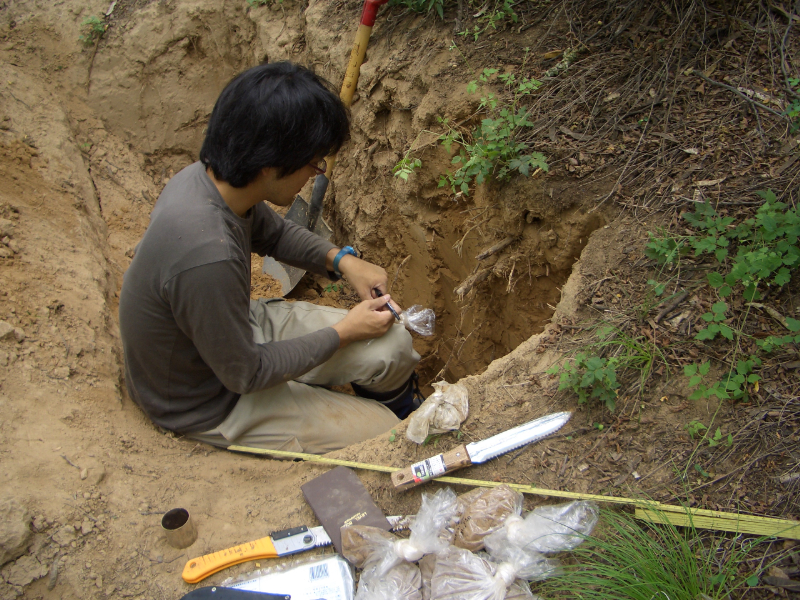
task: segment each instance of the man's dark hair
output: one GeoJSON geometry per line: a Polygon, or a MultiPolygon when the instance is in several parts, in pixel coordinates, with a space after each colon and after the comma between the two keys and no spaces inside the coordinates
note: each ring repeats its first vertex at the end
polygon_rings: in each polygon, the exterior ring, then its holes
{"type": "Polygon", "coordinates": [[[218,98],[211,115],[200,154],[202,163],[211,168],[216,178],[238,188],[245,186],[254,180],[264,167],[276,167],[280,178],[299,170],[314,159],[336,153],[349,136],[349,121],[348,112],[329,82],[319,77],[304,67],[285,61],[256,66],[238,75],[227,85],[218,98]]]}

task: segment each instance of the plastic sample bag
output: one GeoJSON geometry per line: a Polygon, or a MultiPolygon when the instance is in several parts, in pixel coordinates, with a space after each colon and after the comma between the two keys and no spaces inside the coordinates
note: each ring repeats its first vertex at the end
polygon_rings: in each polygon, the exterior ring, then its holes
{"type": "Polygon", "coordinates": [[[421,589],[422,582],[419,567],[410,563],[403,563],[391,569],[387,574],[380,578],[360,579],[359,586],[354,600],[423,600],[421,589]]]}
{"type": "Polygon", "coordinates": [[[433,335],[435,327],[435,315],[432,309],[426,309],[419,305],[413,305],[402,312],[400,316],[401,320],[406,328],[424,336],[429,336],[433,335]]]}
{"type": "Polygon", "coordinates": [[[501,528],[507,519],[512,516],[519,518],[522,512],[523,498],[522,494],[504,484],[494,488],[476,488],[457,497],[457,513],[459,517],[459,522],[455,528],[453,545],[473,551],[481,550],[484,546],[484,538],[501,528]]]}
{"type": "Polygon", "coordinates": [[[531,599],[532,595],[526,585],[513,585],[518,578],[532,580],[543,579],[556,573],[558,563],[537,553],[527,553],[515,548],[513,561],[496,564],[467,550],[451,546],[448,550],[438,555],[431,582],[431,600],[503,600],[507,597],[531,599]]]}
{"type": "Polygon", "coordinates": [[[430,554],[424,557],[418,562],[421,578],[421,588],[422,600],[431,600],[431,581],[438,555],[430,554]]]}
{"type": "Polygon", "coordinates": [[[455,517],[456,507],[456,495],[450,488],[442,488],[433,495],[423,494],[421,506],[410,527],[411,533],[408,539],[402,539],[377,528],[366,526],[342,527],[342,554],[357,567],[365,569],[360,578],[368,580],[384,577],[392,568],[404,562],[416,562],[425,555],[442,551],[449,545],[452,535],[448,529],[455,517]]]}
{"type": "Polygon", "coordinates": [[[598,521],[599,509],[595,503],[587,501],[577,501],[564,504],[542,506],[529,513],[524,518],[514,515],[508,517],[502,527],[484,539],[485,546],[495,559],[504,560],[504,552],[511,547],[547,554],[574,549],[591,533],[598,521]]]}
{"type": "MultiPolygon", "coordinates": [[[[422,600],[431,600],[431,582],[436,563],[438,558],[437,555],[426,555],[418,564],[422,580],[422,585],[421,589],[422,595],[422,600]]],[[[534,596],[531,592],[529,587],[526,583],[517,581],[510,586],[506,591],[505,600],[541,600],[538,596],[534,596]]],[[[489,563],[491,569],[495,568],[492,563],[489,563]]]]}
{"type": "Polygon", "coordinates": [[[457,430],[468,415],[468,393],[466,387],[461,384],[451,384],[444,381],[433,383],[434,391],[411,416],[406,433],[408,439],[419,444],[424,442],[428,435],[457,430]]]}

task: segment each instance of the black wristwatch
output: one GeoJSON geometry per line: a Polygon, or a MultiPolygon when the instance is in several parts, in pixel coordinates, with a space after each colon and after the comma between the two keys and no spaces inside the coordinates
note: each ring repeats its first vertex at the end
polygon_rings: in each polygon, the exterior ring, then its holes
{"type": "Polygon", "coordinates": [[[358,254],[352,246],[346,246],[341,248],[334,258],[333,261],[333,270],[336,276],[340,278],[343,276],[339,269],[339,264],[344,255],[350,255],[358,257],[358,254]]]}

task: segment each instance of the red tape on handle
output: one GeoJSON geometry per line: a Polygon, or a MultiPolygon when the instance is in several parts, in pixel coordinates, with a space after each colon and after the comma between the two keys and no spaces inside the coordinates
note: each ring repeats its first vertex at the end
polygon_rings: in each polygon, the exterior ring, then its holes
{"type": "Polygon", "coordinates": [[[372,27],[375,21],[378,8],[382,5],[388,2],[388,0],[365,0],[361,19],[360,23],[365,26],[372,27]]]}

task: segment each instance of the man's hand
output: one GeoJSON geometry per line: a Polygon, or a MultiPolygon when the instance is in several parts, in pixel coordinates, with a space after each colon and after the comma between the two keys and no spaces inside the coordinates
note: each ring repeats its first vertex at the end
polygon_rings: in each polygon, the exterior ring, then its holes
{"type": "Polygon", "coordinates": [[[391,300],[387,294],[378,298],[363,301],[348,312],[343,319],[333,326],[339,335],[340,343],[340,349],[355,341],[380,337],[387,332],[395,320],[391,312],[385,309],[385,304],[391,300]]]}
{"type": "MultiPolygon", "coordinates": [[[[354,288],[363,301],[375,298],[379,295],[387,293],[388,289],[388,275],[382,267],[348,254],[341,258],[338,266],[341,273],[354,288]]],[[[334,248],[327,254],[328,270],[332,270],[332,261],[339,249],[334,248]]],[[[393,301],[392,306],[399,313],[403,310],[393,301]]],[[[384,305],[383,310],[386,310],[384,305]]]]}

